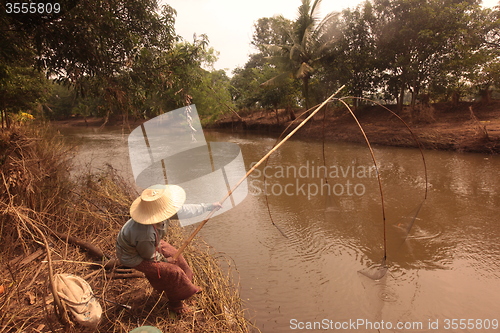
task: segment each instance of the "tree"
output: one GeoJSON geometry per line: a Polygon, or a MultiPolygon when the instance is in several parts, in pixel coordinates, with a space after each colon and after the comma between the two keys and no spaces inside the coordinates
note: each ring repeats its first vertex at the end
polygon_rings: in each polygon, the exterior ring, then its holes
{"type": "Polygon", "coordinates": [[[26,111],[32,112],[38,102],[43,101],[47,94],[47,83],[42,75],[38,72],[30,68],[34,54],[32,49],[27,41],[29,36],[22,30],[17,31],[12,23],[13,19],[6,14],[6,9],[0,6],[0,97],[0,115],[2,124],[2,128],[10,125],[10,119],[15,112],[26,111]]]}
{"type": "MultiPolygon", "coordinates": [[[[15,59],[17,55],[26,49],[26,65],[35,67],[58,82],[73,87],[83,99],[91,96],[95,98],[106,116],[119,112],[138,115],[144,111],[142,104],[153,95],[164,97],[174,96],[178,99],[168,98],[159,109],[169,104],[183,105],[189,101],[189,87],[200,83],[201,77],[195,73],[200,69],[201,63],[215,57],[207,47],[208,41],[205,36],[195,39],[194,43],[181,42],[174,30],[175,11],[166,4],[160,13],[156,0],[80,0],[74,8],[59,16],[35,20],[24,18],[20,20],[15,17],[6,15],[4,10],[0,14],[0,41],[6,41],[8,47],[0,51],[0,56],[4,59],[15,59]],[[170,89],[177,89],[173,94],[170,89]]],[[[0,65],[0,77],[3,70],[0,65]]]]}
{"type": "Polygon", "coordinates": [[[270,56],[272,53],[269,49],[269,45],[286,45],[292,43],[290,32],[292,30],[293,22],[281,16],[277,15],[277,16],[265,18],[260,18],[254,25],[254,31],[251,45],[255,46],[260,52],[266,56],[270,56]]]}
{"type": "Polygon", "coordinates": [[[484,38],[484,40],[487,46],[495,50],[500,50],[500,2],[495,10],[485,10],[487,13],[487,17],[484,23],[486,23],[484,38]]]}
{"type": "Polygon", "coordinates": [[[157,13],[158,9],[156,0],[111,0],[107,1],[87,0],[81,0],[75,8],[65,14],[63,18],[44,24],[31,31],[32,40],[37,53],[36,61],[39,68],[45,69],[49,75],[56,75],[59,80],[71,84],[77,84],[79,78],[91,76],[109,77],[119,72],[145,48],[155,48],[159,50],[169,50],[177,40],[174,29],[175,12],[170,6],[164,6],[161,15],[157,13]]]}
{"type": "Polygon", "coordinates": [[[476,66],[476,70],[470,73],[469,78],[476,85],[483,102],[490,103],[492,91],[492,87],[500,88],[500,6],[496,6],[496,10],[486,9],[481,12],[478,21],[482,21],[483,25],[478,31],[476,38],[483,40],[483,45],[474,55],[478,59],[477,63],[481,65],[476,66]]]}
{"type": "Polygon", "coordinates": [[[476,38],[479,31],[479,20],[481,9],[477,1],[437,0],[374,0],[377,17],[377,25],[374,31],[377,42],[378,57],[384,64],[383,70],[386,76],[387,89],[397,100],[399,110],[402,107],[406,91],[411,91],[411,107],[415,106],[416,100],[422,90],[432,85],[434,78],[439,78],[450,69],[450,64],[454,62],[456,71],[464,70],[459,66],[467,64],[465,60],[471,57],[482,42],[476,38]]]}
{"type": "Polygon", "coordinates": [[[91,114],[108,118],[112,114],[122,114],[125,119],[130,115],[139,118],[148,118],[191,103],[194,90],[204,83],[203,79],[206,71],[202,69],[202,64],[211,65],[215,60],[214,50],[208,47],[208,39],[203,35],[194,39],[193,43],[185,42],[177,43],[168,51],[152,47],[143,47],[134,58],[129,60],[126,66],[112,76],[88,76],[79,80],[79,85],[86,94],[80,94],[81,102],[94,109],[91,114]],[[90,95],[95,100],[91,102],[87,100],[90,95]]]}
{"type": "MultiPolygon", "coordinates": [[[[281,78],[286,76],[301,80],[302,84],[303,94],[306,109],[310,107],[309,92],[309,85],[311,77],[327,55],[336,39],[338,31],[337,23],[338,13],[329,13],[321,22],[318,17],[319,5],[322,0],[316,0],[311,4],[311,0],[302,0],[302,3],[298,10],[298,16],[290,28],[286,30],[287,37],[280,38],[287,43],[281,44],[271,44],[266,46],[271,57],[271,62],[277,63],[280,70],[281,74],[263,83],[263,85],[268,85],[275,84],[281,78]]],[[[279,41],[279,38],[273,38],[273,42],[279,41]]]]}
{"type": "MultiPolygon", "coordinates": [[[[260,86],[258,97],[260,106],[266,109],[274,110],[276,117],[276,123],[280,125],[279,113],[279,109],[287,109],[291,120],[295,120],[295,114],[293,113],[293,109],[299,96],[298,92],[299,90],[295,80],[289,76],[281,79],[279,84],[260,86]]],[[[265,80],[279,75],[278,68],[267,65],[262,68],[259,75],[265,80]]]]}
{"type": "Polygon", "coordinates": [[[200,117],[213,117],[229,111],[234,111],[234,107],[230,93],[230,80],[224,70],[212,71],[211,72],[202,69],[200,84],[195,87],[192,91],[192,102],[197,105],[197,109],[200,117]]]}
{"type": "Polygon", "coordinates": [[[300,89],[297,85],[296,81],[289,77],[282,77],[277,84],[262,86],[261,83],[279,75],[279,70],[267,61],[266,57],[261,53],[251,55],[250,59],[246,64],[244,68],[237,68],[233,73],[231,80],[231,92],[235,105],[239,108],[246,108],[259,109],[261,108],[273,110],[276,114],[277,123],[279,123],[278,108],[287,108],[290,112],[290,118],[294,117],[292,110],[295,106],[300,94],[300,89]]]}
{"type": "Polygon", "coordinates": [[[460,95],[477,88],[484,100],[488,100],[492,87],[499,85],[500,27],[500,7],[493,10],[482,8],[477,0],[368,0],[354,9],[348,9],[339,14],[331,13],[319,22],[317,12],[320,1],[303,0],[296,20],[292,22],[278,16],[260,19],[256,25],[252,43],[260,52],[251,58],[245,67],[235,74],[233,87],[244,87],[235,90],[235,100],[248,105],[256,104],[253,81],[263,77],[262,70],[267,65],[278,72],[261,85],[266,86],[278,86],[288,78],[301,80],[303,100],[308,107],[313,94],[318,99],[325,98],[323,90],[332,90],[345,83],[353,95],[359,97],[372,93],[391,101],[396,100],[400,110],[407,97],[411,94],[410,104],[414,110],[418,96],[451,98],[458,103],[460,95]]]}
{"type": "MultiPolygon", "coordinates": [[[[339,35],[330,52],[324,59],[323,66],[325,73],[325,80],[330,81],[338,81],[340,85],[345,84],[355,97],[363,97],[364,93],[375,92],[377,89],[379,74],[376,53],[376,45],[373,33],[373,28],[376,23],[372,5],[368,0],[354,9],[348,9],[344,10],[339,18],[339,35]]],[[[355,104],[358,105],[358,100],[355,100],[355,104]]]]}
{"type": "Polygon", "coordinates": [[[46,101],[50,93],[50,88],[48,82],[42,74],[32,68],[19,66],[3,66],[3,74],[0,83],[0,115],[2,128],[10,126],[10,117],[14,114],[24,111],[33,114],[38,105],[46,101]]]}
{"type": "Polygon", "coordinates": [[[259,99],[259,95],[261,90],[260,83],[265,81],[262,77],[261,72],[264,67],[268,65],[264,55],[262,53],[252,54],[243,68],[236,68],[233,72],[233,76],[230,83],[230,90],[233,102],[235,103],[236,107],[241,109],[246,108],[260,108],[259,99]]]}

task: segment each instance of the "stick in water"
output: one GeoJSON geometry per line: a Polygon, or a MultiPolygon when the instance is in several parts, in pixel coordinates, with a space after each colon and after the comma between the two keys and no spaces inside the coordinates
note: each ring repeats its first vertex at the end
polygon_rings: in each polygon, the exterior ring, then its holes
{"type": "MultiPolygon", "coordinates": [[[[219,202],[222,204],[254,170],[258,167],[273,153],[284,143],[292,136],[308,121],[320,110],[332,99],[346,86],[342,86],[333,94],[329,97],[322,103],[305,119],[292,131],[280,142],[272,149],[243,176],[238,182],[219,202]]],[[[213,215],[217,209],[213,209],[207,216],[198,226],[193,232],[186,240],[173,257],[174,260],[177,260],[180,255],[203,227],[213,215]]]]}

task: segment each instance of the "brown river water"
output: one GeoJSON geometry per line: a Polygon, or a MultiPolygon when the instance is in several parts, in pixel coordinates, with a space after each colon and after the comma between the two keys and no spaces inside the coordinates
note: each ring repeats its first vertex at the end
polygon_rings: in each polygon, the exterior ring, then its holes
{"type": "MultiPolygon", "coordinates": [[[[424,198],[425,180],[422,161],[418,150],[392,147],[374,147],[379,166],[385,200],[388,272],[381,280],[373,280],[358,272],[381,261],[384,254],[383,223],[379,186],[368,149],[362,145],[338,143],[326,143],[323,163],[321,142],[292,139],[271,156],[268,164],[259,168],[248,179],[249,194],[237,207],[210,220],[199,234],[212,246],[232,259],[239,280],[241,293],[248,317],[263,332],[313,332],[328,331],[351,332],[500,332],[500,156],[433,151],[424,151],[428,172],[428,195],[405,240],[400,227],[415,218],[415,213],[424,198]],[[327,186],[323,176],[326,169],[329,177],[327,186]]],[[[62,132],[79,147],[75,163],[82,165],[91,163],[93,168],[100,168],[109,162],[133,183],[127,145],[127,134],[118,129],[95,130],[81,128],[62,132]]],[[[204,133],[207,141],[233,142],[240,146],[247,170],[273,147],[275,140],[272,136],[209,131],[204,133]]]]}

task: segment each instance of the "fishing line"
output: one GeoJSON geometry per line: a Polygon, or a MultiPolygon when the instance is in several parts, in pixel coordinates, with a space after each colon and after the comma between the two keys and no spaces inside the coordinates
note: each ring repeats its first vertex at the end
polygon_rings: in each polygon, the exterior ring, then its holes
{"type": "MultiPolygon", "coordinates": [[[[428,187],[427,169],[425,159],[423,155],[422,146],[406,122],[398,115],[391,110],[381,104],[364,98],[352,97],[335,98],[334,96],[344,88],[343,86],[322,103],[305,119],[283,139],[279,141],[284,134],[293,125],[303,116],[310,112],[314,107],[306,111],[289,124],[277,140],[277,142],[269,152],[247,172],[247,173],[226,195],[221,201],[221,205],[243,181],[258,167],[264,162],[267,167],[268,157],[303,126],[309,120],[327,104],[335,100],[343,104],[347,109],[355,121],[362,134],[367,145],[374,165],[375,166],[381,201],[381,205],[383,225],[383,233],[384,255],[380,263],[359,271],[363,275],[375,280],[381,279],[386,273],[388,268],[386,264],[387,256],[387,239],[386,214],[383,190],[379,169],[371,144],[361,124],[349,105],[343,100],[355,98],[371,102],[380,106],[398,118],[406,127],[410,132],[420,151],[424,165],[425,177],[425,187],[424,202],[427,197],[428,187]]],[[[175,260],[182,252],[212,216],[215,211],[213,209],[184,243],[174,256],[175,260]]],[[[323,162],[326,167],[325,144],[325,132],[326,110],[323,117],[323,147],[322,151],[323,157],[323,162]]],[[[272,217],[269,205],[267,194],[265,193],[267,209],[272,223],[280,232],[284,237],[288,238],[284,232],[277,226],[272,217]]],[[[423,203],[423,200],[407,229],[409,232],[423,203]]],[[[264,174],[264,184],[265,182],[265,172],[264,174]]]]}
{"type": "MultiPolygon", "coordinates": [[[[327,109],[325,106],[323,114],[322,135],[322,156],[323,166],[325,171],[324,178],[325,184],[329,184],[328,180],[329,182],[327,171],[326,161],[325,136],[325,130],[327,109]]],[[[325,200],[325,205],[324,209],[325,213],[328,211],[331,206],[332,208],[332,202],[331,193],[328,193],[325,200]]],[[[326,222],[326,215],[324,217],[326,222]]]]}
{"type": "MultiPolygon", "coordinates": [[[[386,264],[387,254],[387,238],[385,205],[383,191],[378,164],[376,160],[375,155],[370,142],[362,126],[350,107],[344,100],[351,97],[347,97],[343,98],[336,98],[329,100],[331,101],[336,100],[344,105],[352,116],[361,132],[368,147],[376,172],[381,201],[383,225],[384,255],[380,264],[373,271],[373,265],[370,271],[362,271],[361,273],[373,279],[379,279],[385,275],[387,268],[386,264]]],[[[324,166],[326,167],[325,131],[326,119],[326,108],[323,113],[322,136],[322,158],[324,166]]],[[[266,194],[266,204],[271,221],[286,238],[286,236],[274,222],[269,205],[268,199],[266,194]]],[[[283,132],[280,136],[277,141],[278,142],[291,125],[292,126],[294,122],[292,122],[283,132]]],[[[301,117],[309,111],[309,109],[299,116],[301,117]]],[[[325,182],[328,182],[328,178],[325,173],[325,182]]],[[[326,202],[327,204],[331,203],[331,197],[330,200],[326,202]]]]}
{"type": "MultiPolygon", "coordinates": [[[[275,142],[273,148],[279,143],[287,131],[296,123],[301,120],[302,117],[310,112],[321,104],[318,104],[305,111],[301,114],[286,127],[282,132],[275,142]]],[[[266,191],[264,191],[265,202],[266,204],[267,210],[270,220],[272,224],[285,238],[289,238],[275,222],[272,215],[269,204],[269,197],[266,191]]],[[[267,180],[266,173],[264,172],[263,177],[264,188],[266,188],[267,180]]],[[[267,159],[264,164],[264,170],[265,170],[270,160],[271,159],[267,159]]]]}
{"type": "Polygon", "coordinates": [[[384,255],[380,264],[376,264],[359,271],[362,274],[372,279],[377,280],[384,276],[388,268],[386,264],[387,256],[387,235],[386,220],[384,200],[379,170],[376,162],[374,154],[365,132],[361,125],[349,106],[342,100],[347,99],[357,99],[367,101],[377,105],[388,111],[404,124],[410,133],[413,139],[416,143],[421,155],[423,163],[425,178],[425,187],[424,198],[418,207],[415,214],[406,227],[406,234],[404,238],[406,240],[408,234],[413,226],[414,223],[421,208],[427,197],[428,191],[428,181],[427,168],[425,159],[420,141],[418,139],[407,123],[398,115],[390,109],[379,103],[365,98],[349,96],[337,99],[343,103],[354,118],[363,135],[368,146],[377,172],[377,176],[381,198],[383,220],[384,246],[384,255]]]}
{"type": "Polygon", "coordinates": [[[359,272],[364,275],[372,279],[377,280],[381,279],[385,275],[388,268],[386,264],[387,256],[387,243],[386,222],[386,218],[384,198],[381,179],[380,178],[380,174],[377,162],[371,145],[365,132],[358,119],[353,112],[349,105],[342,99],[336,99],[340,102],[345,106],[355,121],[362,134],[367,145],[376,171],[377,178],[381,200],[381,204],[383,225],[383,235],[384,255],[379,265],[374,265],[366,269],[360,270],[359,272]]]}
{"type": "Polygon", "coordinates": [[[408,236],[421,209],[423,205],[424,201],[423,201],[415,207],[412,211],[412,212],[416,212],[414,214],[410,214],[407,218],[407,216],[400,218],[400,220],[393,226],[396,228],[401,231],[402,231],[402,243],[404,243],[408,237],[408,236]]]}
{"type": "Polygon", "coordinates": [[[402,242],[398,245],[401,246],[406,240],[423,205],[427,198],[428,192],[428,176],[427,167],[422,145],[415,134],[411,129],[409,125],[396,113],[385,106],[375,101],[370,100],[362,97],[354,97],[344,97],[341,99],[349,98],[367,101],[374,104],[379,106],[387,111],[392,115],[396,117],[404,125],[411,135],[419,150],[422,160],[424,172],[425,184],[424,198],[416,208],[411,211],[416,213],[410,215],[409,221],[405,223],[404,228],[401,224],[401,220],[395,225],[404,231],[402,242]]]}
{"type": "Polygon", "coordinates": [[[370,102],[377,105],[381,107],[390,113],[403,123],[411,135],[417,146],[421,155],[424,169],[425,181],[425,186],[424,201],[427,197],[428,193],[428,175],[426,162],[425,157],[423,153],[423,148],[421,143],[418,139],[414,132],[413,132],[408,124],[396,113],[380,103],[366,98],[360,97],[355,97],[351,96],[349,97],[344,97],[339,99],[357,99],[370,102]]]}
{"type": "MultiPolygon", "coordinates": [[[[387,227],[385,203],[384,196],[379,167],[373,150],[370,142],[361,124],[349,105],[343,100],[348,99],[357,99],[371,102],[379,106],[388,111],[404,124],[407,129],[416,143],[421,155],[424,167],[425,181],[425,188],[424,199],[417,208],[415,213],[409,222],[404,226],[405,233],[403,243],[407,237],[419,213],[421,208],[427,197],[428,189],[428,183],[427,168],[421,144],[414,133],[406,122],[398,115],[391,110],[377,102],[364,98],[354,97],[335,98],[330,100],[330,102],[336,100],[344,105],[355,121],[363,136],[366,144],[369,149],[372,160],[376,170],[377,180],[379,188],[381,203],[383,226],[383,240],[384,254],[380,264],[373,265],[359,272],[375,280],[382,278],[385,274],[388,268],[386,264],[387,258],[387,227]]],[[[326,168],[325,130],[326,124],[326,107],[323,114],[322,135],[322,158],[323,164],[326,168]]],[[[267,194],[265,194],[266,201],[266,205],[271,222],[280,232],[284,236],[288,238],[281,229],[277,226],[272,217],[267,194]]],[[[303,116],[311,110],[311,108],[303,113],[285,129],[277,140],[277,143],[292,125],[303,116]]],[[[329,195],[325,204],[331,205],[331,199],[329,195]]],[[[328,183],[328,178],[325,173],[325,182],[328,183]]],[[[265,162],[267,166],[268,161],[265,162]]],[[[265,174],[264,181],[265,183],[265,174]]]]}

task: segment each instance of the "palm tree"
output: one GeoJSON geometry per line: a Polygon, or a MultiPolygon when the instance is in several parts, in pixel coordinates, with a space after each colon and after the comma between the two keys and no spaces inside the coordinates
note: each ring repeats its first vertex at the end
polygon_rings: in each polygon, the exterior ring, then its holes
{"type": "Polygon", "coordinates": [[[303,95],[305,102],[305,107],[309,108],[310,104],[309,97],[309,82],[311,77],[321,64],[321,62],[327,55],[336,39],[338,13],[332,12],[320,21],[318,17],[319,7],[321,0],[316,0],[311,4],[311,0],[302,0],[302,4],[298,9],[298,17],[293,23],[292,27],[287,32],[290,38],[284,40],[291,40],[291,44],[281,45],[268,45],[268,52],[272,54],[271,58],[274,62],[278,61],[282,70],[281,74],[263,83],[262,86],[277,84],[281,78],[288,76],[302,81],[303,95]]]}

